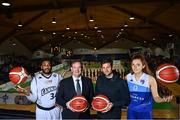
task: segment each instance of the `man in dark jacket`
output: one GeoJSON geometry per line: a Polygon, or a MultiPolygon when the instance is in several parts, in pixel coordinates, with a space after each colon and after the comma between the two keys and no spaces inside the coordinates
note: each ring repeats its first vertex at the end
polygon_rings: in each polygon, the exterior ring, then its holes
{"type": "Polygon", "coordinates": [[[102,72],[103,74],[99,76],[97,80],[96,85],[95,91],[96,95],[100,94],[104,95],[108,97],[110,101],[109,106],[106,110],[102,112],[98,112],[97,114],[98,118],[107,119],[120,119],[121,117],[121,108],[128,105],[130,101],[129,101],[130,99],[128,86],[126,81],[120,78],[120,75],[117,73],[112,71],[112,61],[107,59],[107,60],[102,61],[101,66],[102,72]]]}
{"type": "Polygon", "coordinates": [[[60,83],[57,94],[56,99],[56,103],[61,106],[63,107],[62,118],[65,119],[86,119],[90,118],[90,106],[89,107],[86,111],[80,112],[76,112],[71,109],[68,104],[69,104],[69,102],[73,97],[77,95],[81,95],[85,97],[88,102],[89,105],[91,105],[91,104],[94,94],[92,81],[88,78],[81,75],[82,69],[82,65],[80,61],[73,61],[71,65],[71,68],[72,76],[68,78],[62,80],[60,83]]]}

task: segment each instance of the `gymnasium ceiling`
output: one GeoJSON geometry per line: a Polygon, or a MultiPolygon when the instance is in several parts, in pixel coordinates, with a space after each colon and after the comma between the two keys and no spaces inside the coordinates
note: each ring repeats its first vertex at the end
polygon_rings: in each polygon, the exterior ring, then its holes
{"type": "Polygon", "coordinates": [[[121,45],[120,41],[124,38],[146,47],[151,46],[155,46],[164,47],[168,42],[172,42],[177,43],[180,35],[180,0],[8,0],[12,5],[8,7],[0,6],[0,44],[4,41],[9,38],[16,38],[31,51],[37,50],[45,46],[50,46],[59,45],[63,47],[71,41],[80,42],[97,49],[101,48],[109,44],[114,42],[121,45]],[[129,20],[130,16],[132,16],[136,19],[133,20],[129,20]],[[54,25],[52,22],[54,18],[56,22],[54,25]],[[93,22],[89,21],[91,18],[95,20],[93,22]],[[22,25],[20,28],[18,25],[20,22],[22,25]],[[69,26],[69,30],[65,29],[69,26]],[[128,27],[125,26],[126,23],[128,27]]]}

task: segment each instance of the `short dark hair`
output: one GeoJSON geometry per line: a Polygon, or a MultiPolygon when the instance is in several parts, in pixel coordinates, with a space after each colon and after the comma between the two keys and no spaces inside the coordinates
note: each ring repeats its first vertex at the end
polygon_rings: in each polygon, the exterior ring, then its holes
{"type": "Polygon", "coordinates": [[[49,61],[52,66],[52,60],[49,58],[44,58],[42,59],[41,60],[41,66],[44,61],[49,61]]]}
{"type": "Polygon", "coordinates": [[[72,63],[73,64],[77,62],[79,62],[81,65],[82,68],[82,61],[78,59],[74,60],[72,60],[70,64],[71,64],[72,67],[72,63]]]}
{"type": "Polygon", "coordinates": [[[113,63],[111,59],[103,59],[101,62],[101,66],[106,63],[110,63],[111,67],[113,66],[113,63]]]}

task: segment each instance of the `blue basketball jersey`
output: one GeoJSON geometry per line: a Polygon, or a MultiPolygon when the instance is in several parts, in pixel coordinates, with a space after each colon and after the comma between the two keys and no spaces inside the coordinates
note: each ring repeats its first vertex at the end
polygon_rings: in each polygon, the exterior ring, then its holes
{"type": "Polygon", "coordinates": [[[151,111],[152,109],[153,100],[149,84],[149,75],[145,73],[144,72],[140,78],[141,79],[137,81],[135,78],[134,74],[131,74],[131,73],[127,75],[127,80],[130,93],[131,103],[130,101],[129,109],[131,109],[138,112],[142,112],[151,111]]]}

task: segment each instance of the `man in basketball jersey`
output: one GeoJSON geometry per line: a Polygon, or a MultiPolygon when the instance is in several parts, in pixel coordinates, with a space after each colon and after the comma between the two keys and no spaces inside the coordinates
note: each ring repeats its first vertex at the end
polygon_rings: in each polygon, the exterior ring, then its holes
{"type": "Polygon", "coordinates": [[[37,103],[36,104],[36,119],[49,119],[53,120],[58,119],[62,119],[61,115],[61,111],[60,107],[56,106],[55,102],[56,98],[56,94],[58,85],[60,81],[61,79],[62,81],[62,77],[56,73],[52,73],[51,70],[52,66],[51,65],[51,61],[47,59],[44,59],[41,64],[41,69],[42,71],[38,74],[35,75],[32,80],[30,88],[30,92],[28,89],[26,92],[27,98],[33,102],[37,103]]]}
{"type": "Polygon", "coordinates": [[[172,99],[172,95],[161,98],[158,93],[157,88],[157,83],[155,79],[152,75],[153,75],[149,68],[147,63],[143,55],[137,54],[138,55],[134,55],[131,60],[131,65],[132,73],[129,73],[126,77],[128,84],[128,85],[130,92],[130,101],[131,101],[128,107],[127,118],[130,119],[152,119],[152,114],[153,98],[154,100],[154,101],[159,103],[164,102],[170,102],[172,99]]]}

